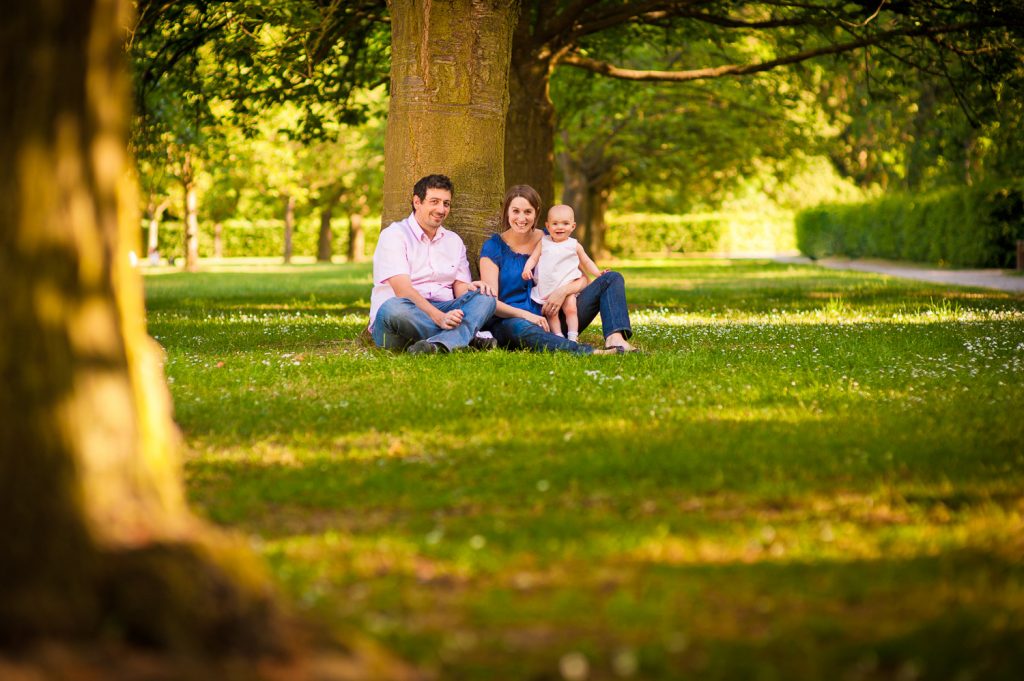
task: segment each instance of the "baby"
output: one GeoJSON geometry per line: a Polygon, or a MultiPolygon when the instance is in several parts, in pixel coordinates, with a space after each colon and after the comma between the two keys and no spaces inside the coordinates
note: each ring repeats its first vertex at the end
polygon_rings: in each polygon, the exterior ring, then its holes
{"type": "MultiPolygon", "coordinates": [[[[526,280],[533,278],[533,269],[537,267],[536,284],[530,297],[542,306],[554,290],[582,276],[581,267],[594,276],[599,276],[601,272],[576,239],[570,237],[576,226],[573,208],[567,205],[555,205],[549,209],[545,225],[548,232],[537,245],[525,265],[522,276],[526,280]]],[[[579,335],[579,322],[576,303],[576,294],[566,296],[561,309],[565,316],[567,331],[566,338],[576,341],[579,335]]],[[[562,337],[561,327],[558,310],[552,316],[546,316],[551,332],[562,337]]]]}

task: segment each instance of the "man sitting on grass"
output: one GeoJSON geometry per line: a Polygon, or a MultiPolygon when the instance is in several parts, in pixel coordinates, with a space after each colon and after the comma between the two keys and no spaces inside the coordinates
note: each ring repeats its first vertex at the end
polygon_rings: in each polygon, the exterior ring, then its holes
{"type": "Polygon", "coordinates": [[[449,213],[454,186],[447,176],[434,174],[420,179],[413,188],[412,213],[404,220],[393,223],[381,232],[373,257],[373,288],[371,296],[370,331],[375,344],[380,348],[403,349],[415,354],[432,354],[469,346],[479,330],[490,318],[496,306],[495,293],[482,281],[472,281],[464,243],[458,235],[444,228],[442,223],[449,213]]]}

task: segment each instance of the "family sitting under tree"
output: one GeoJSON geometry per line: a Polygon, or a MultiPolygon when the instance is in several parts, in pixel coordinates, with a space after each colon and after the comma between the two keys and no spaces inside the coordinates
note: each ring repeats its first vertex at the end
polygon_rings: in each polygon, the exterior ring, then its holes
{"type": "Polygon", "coordinates": [[[481,280],[472,282],[465,245],[459,236],[441,225],[450,212],[454,186],[447,176],[435,174],[420,179],[413,188],[412,214],[382,230],[374,255],[369,333],[378,347],[418,354],[435,354],[470,347],[560,351],[582,354],[618,354],[637,351],[629,342],[632,334],[622,275],[612,271],[601,272],[571,235],[576,225],[570,206],[554,206],[548,214],[548,236],[535,225],[541,208],[539,194],[527,185],[515,185],[507,192],[502,209],[502,232],[486,240],[480,253],[481,280]],[[601,313],[605,347],[597,348],[578,342],[578,334],[601,313]],[[560,335],[563,322],[571,337],[560,335]],[[538,284],[534,287],[532,273],[537,268],[538,284]],[[597,277],[591,282],[579,269],[597,277]]]}

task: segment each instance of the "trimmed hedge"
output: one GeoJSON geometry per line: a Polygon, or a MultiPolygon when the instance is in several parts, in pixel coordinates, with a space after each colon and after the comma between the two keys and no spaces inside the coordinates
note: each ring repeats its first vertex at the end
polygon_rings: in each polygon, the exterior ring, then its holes
{"type": "Polygon", "coordinates": [[[1012,185],[953,188],[920,195],[889,195],[870,202],[844,205],[824,205],[800,212],[796,218],[797,245],[801,252],[812,258],[840,255],[851,257],[874,257],[930,263],[958,267],[1011,267],[1014,261],[1016,240],[1024,237],[1024,183],[1012,185]]]}
{"type": "MultiPolygon", "coordinates": [[[[283,257],[284,241],[284,228],[282,220],[226,220],[222,224],[223,257],[283,257]]],[[[292,236],[293,256],[315,256],[317,252],[320,225],[319,216],[309,219],[296,221],[292,236]]],[[[162,221],[158,231],[158,248],[162,257],[183,257],[185,252],[183,225],[180,221],[162,221]]],[[[347,251],[349,226],[347,218],[336,218],[332,223],[332,251],[335,256],[344,255],[347,251]]],[[[214,223],[205,220],[199,224],[199,256],[205,258],[214,256],[214,223]]],[[[368,217],[363,220],[367,252],[371,254],[379,234],[379,219],[368,217]]],[[[144,253],[148,239],[148,225],[144,223],[141,230],[140,253],[144,253]]]]}
{"type": "Polygon", "coordinates": [[[795,244],[792,212],[723,212],[690,215],[641,214],[609,215],[606,236],[606,246],[614,256],[629,256],[643,254],[708,253],[742,254],[747,253],[775,253],[793,251],[795,244]]]}

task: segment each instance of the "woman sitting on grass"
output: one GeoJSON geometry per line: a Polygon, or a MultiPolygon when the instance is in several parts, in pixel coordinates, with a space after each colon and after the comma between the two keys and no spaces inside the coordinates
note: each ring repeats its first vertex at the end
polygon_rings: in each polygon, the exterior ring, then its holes
{"type": "Polygon", "coordinates": [[[523,279],[524,266],[545,234],[536,225],[541,203],[538,193],[529,185],[515,185],[507,191],[503,205],[502,218],[503,230],[486,241],[481,249],[480,266],[481,280],[498,292],[498,300],[494,316],[485,328],[492,333],[500,346],[505,348],[572,352],[578,354],[618,354],[637,350],[628,342],[632,334],[626,301],[624,280],[618,272],[605,272],[591,283],[583,276],[552,291],[542,306],[531,299],[533,281],[523,279]],[[558,314],[567,296],[577,294],[576,305],[580,331],[586,328],[600,312],[606,347],[599,349],[553,334],[544,315],[558,314]]]}

